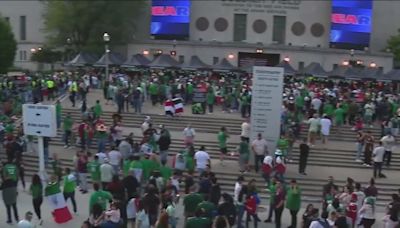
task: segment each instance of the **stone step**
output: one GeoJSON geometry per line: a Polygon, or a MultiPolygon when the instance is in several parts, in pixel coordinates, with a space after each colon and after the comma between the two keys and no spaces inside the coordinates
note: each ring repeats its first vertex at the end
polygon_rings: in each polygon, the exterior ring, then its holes
{"type": "MultiPolygon", "coordinates": [[[[322,187],[326,182],[326,180],[320,179],[316,179],[296,178],[302,191],[302,200],[305,202],[320,202],[320,198],[322,187]]],[[[231,172],[225,172],[217,171],[215,172],[222,190],[224,192],[232,193],[235,182],[239,173],[231,172]]],[[[378,204],[383,206],[390,201],[391,193],[396,192],[400,185],[390,184],[379,184],[378,182],[377,186],[379,186],[379,199],[378,204]]],[[[24,161],[26,174],[26,177],[29,177],[38,172],[37,171],[38,158],[30,154],[25,154],[24,156],[25,160],[24,161]]],[[[259,189],[261,198],[264,199],[268,199],[269,197],[268,191],[265,188],[264,180],[259,174],[253,173],[246,173],[245,176],[246,180],[256,179],[257,187],[259,189]]],[[[61,159],[61,165],[63,168],[67,167],[72,168],[72,161],[65,159],[61,159]]],[[[346,182],[343,180],[337,180],[336,183],[339,186],[343,186],[346,182]]],[[[49,168],[47,168],[48,174],[52,174],[52,170],[49,168]]],[[[291,177],[290,177],[285,178],[290,181],[291,177]]],[[[366,186],[365,182],[361,185],[366,186]]],[[[5,158],[2,154],[1,158],[5,158]]]]}

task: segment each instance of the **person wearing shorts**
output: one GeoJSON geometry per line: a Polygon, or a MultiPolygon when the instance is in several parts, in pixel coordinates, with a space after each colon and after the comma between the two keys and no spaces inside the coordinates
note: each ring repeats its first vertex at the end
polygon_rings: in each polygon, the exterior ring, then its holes
{"type": "Polygon", "coordinates": [[[228,135],[225,127],[221,127],[221,129],[217,136],[220,150],[220,162],[222,166],[223,164],[223,162],[228,150],[227,149],[227,140],[229,137],[229,135],[228,135]]]}

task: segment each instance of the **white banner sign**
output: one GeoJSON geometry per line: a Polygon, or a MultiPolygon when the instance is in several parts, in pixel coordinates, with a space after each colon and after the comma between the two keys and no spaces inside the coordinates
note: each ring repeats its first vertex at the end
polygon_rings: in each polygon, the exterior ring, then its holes
{"type": "Polygon", "coordinates": [[[252,98],[251,115],[251,140],[256,139],[258,133],[262,134],[263,138],[267,140],[269,153],[274,154],[277,141],[280,136],[280,129],[282,105],[284,69],[279,67],[266,67],[254,66],[253,71],[252,98]]]}
{"type": "Polygon", "coordinates": [[[23,104],[23,122],[24,134],[29,135],[39,136],[46,137],[55,137],[57,134],[56,114],[55,105],[27,104],[23,104]]]}

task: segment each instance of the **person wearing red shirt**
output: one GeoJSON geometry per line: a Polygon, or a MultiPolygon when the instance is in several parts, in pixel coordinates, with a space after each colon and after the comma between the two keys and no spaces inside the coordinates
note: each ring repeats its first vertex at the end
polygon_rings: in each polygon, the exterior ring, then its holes
{"type": "Polygon", "coordinates": [[[246,220],[246,227],[248,227],[248,224],[250,220],[250,217],[253,217],[254,227],[257,227],[257,224],[259,220],[257,213],[257,197],[255,193],[251,192],[251,193],[247,195],[245,204],[245,208],[247,213],[246,220]]]}
{"type": "Polygon", "coordinates": [[[354,227],[357,217],[357,210],[358,212],[357,203],[357,194],[353,193],[352,192],[351,199],[351,200],[349,204],[346,209],[346,216],[352,219],[352,226],[354,227]]]}

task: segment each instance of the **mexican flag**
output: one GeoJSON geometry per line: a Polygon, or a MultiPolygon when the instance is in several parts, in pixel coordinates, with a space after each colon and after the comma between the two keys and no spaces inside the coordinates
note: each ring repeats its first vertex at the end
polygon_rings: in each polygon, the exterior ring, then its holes
{"type": "Polygon", "coordinates": [[[51,208],[53,209],[52,214],[55,221],[57,224],[65,223],[72,219],[72,216],[67,206],[63,195],[60,189],[60,186],[58,182],[52,182],[47,185],[45,189],[45,195],[49,203],[51,208]]]}

